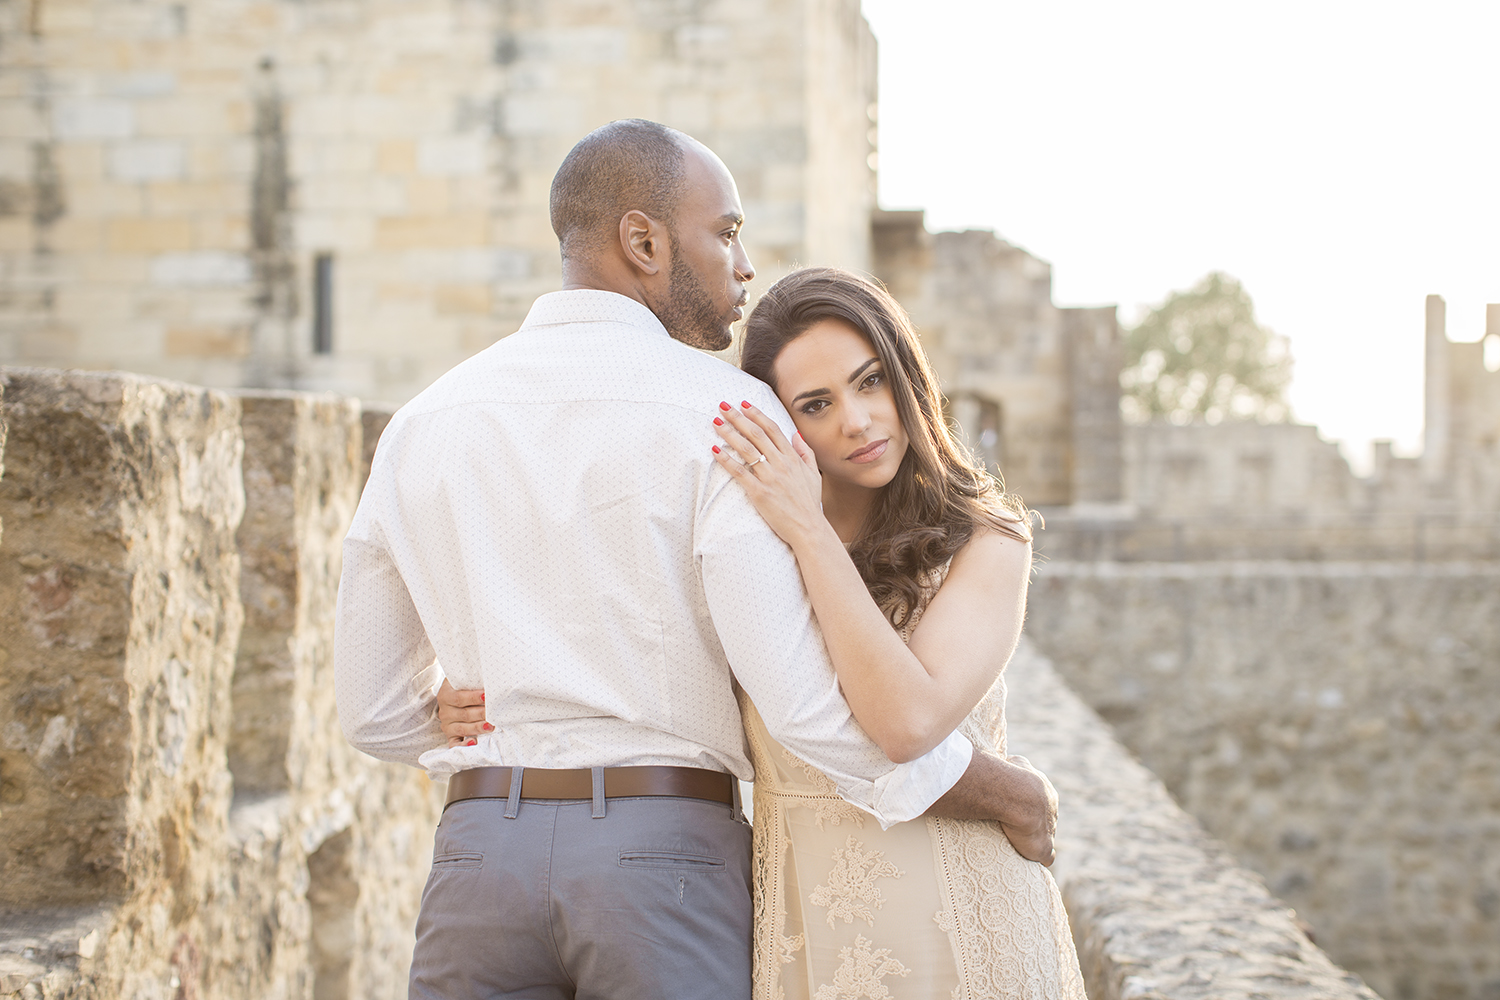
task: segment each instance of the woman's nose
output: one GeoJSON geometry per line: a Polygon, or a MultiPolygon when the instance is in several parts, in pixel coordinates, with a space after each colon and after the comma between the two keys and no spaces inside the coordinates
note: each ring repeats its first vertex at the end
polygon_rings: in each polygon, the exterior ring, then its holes
{"type": "Polygon", "coordinates": [[[858,437],[868,430],[871,425],[871,420],[867,409],[863,406],[857,404],[846,407],[844,423],[846,436],[858,437]]]}

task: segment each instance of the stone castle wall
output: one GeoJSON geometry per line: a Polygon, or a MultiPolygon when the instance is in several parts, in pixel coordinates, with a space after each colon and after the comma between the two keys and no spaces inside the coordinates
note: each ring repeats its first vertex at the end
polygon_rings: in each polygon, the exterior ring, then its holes
{"type": "Polygon", "coordinates": [[[1114,309],[1060,309],[1051,302],[1051,265],[986,231],[928,233],[920,211],[876,212],[873,223],[875,254],[873,270],[909,312],[949,403],[950,414],[968,443],[993,471],[1003,474],[1007,487],[1035,506],[1119,502],[1122,486],[1118,374],[1121,362],[1119,331],[1114,309]]]}
{"type": "Polygon", "coordinates": [[[779,0],[757,5],[676,5],[640,0],[483,3],[478,0],[247,0],[49,0],[0,1],[0,363],[126,369],[222,387],[261,386],[326,389],[401,403],[454,364],[517,328],[535,296],[559,286],[560,265],[546,207],[551,179],[564,154],[587,131],[617,117],[649,117],[686,130],[718,150],[737,178],[750,222],[744,238],[761,275],[752,294],[797,262],[869,267],[869,215],[874,199],[875,44],[855,0],[779,0]],[[314,330],[326,305],[331,341],[320,354],[314,330]]]}
{"type": "Polygon", "coordinates": [[[437,790],[416,770],[378,763],[348,748],[336,726],[329,655],[340,546],[363,481],[362,413],[347,399],[290,394],[245,397],[125,375],[0,368],[6,443],[0,492],[0,924],[0,995],[60,997],[402,997],[418,896],[429,860],[437,790]]]}
{"type": "Polygon", "coordinates": [[[1500,562],[1324,562],[1076,563],[1044,562],[1032,589],[1026,634],[1053,659],[1059,672],[1163,781],[1179,802],[1310,922],[1317,942],[1391,1000],[1492,997],[1500,987],[1500,840],[1500,701],[1496,697],[1500,652],[1500,562]]]}
{"type": "MultiPolygon", "coordinates": [[[[343,743],[333,709],[328,652],[340,544],[387,412],[335,397],[283,392],[233,395],[133,376],[0,368],[0,735],[0,888],[0,997],[344,1000],[404,996],[414,920],[437,814],[436,789],[416,770],[376,763],[343,743]]],[[[1012,667],[1012,744],[1052,773],[1065,801],[1057,875],[1070,907],[1092,995],[1104,998],[1374,998],[1302,934],[1289,911],[1178,808],[1027,643],[1012,667]]]]}

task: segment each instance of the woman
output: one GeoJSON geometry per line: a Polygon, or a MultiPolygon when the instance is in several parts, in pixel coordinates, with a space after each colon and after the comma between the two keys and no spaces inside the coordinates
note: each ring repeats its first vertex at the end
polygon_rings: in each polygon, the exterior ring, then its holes
{"type": "MultiPolygon", "coordinates": [[[[772,420],[747,405],[721,404],[714,454],[796,556],[846,699],[861,725],[893,760],[913,760],[959,728],[978,746],[1004,754],[1004,687],[998,676],[1018,642],[1030,565],[1028,512],[964,457],[944,423],[937,385],[903,310],[884,290],[846,271],[815,268],[794,272],[767,291],[747,323],[742,367],[774,388],[799,431],[790,443],[772,420]]],[[[755,997],[830,1000],[861,997],[1083,998],[1082,981],[1059,892],[1045,868],[1018,855],[998,824],[927,818],[882,829],[837,796],[832,781],[772,740],[752,703],[740,696],[755,770],[755,997]]],[[[458,739],[472,728],[445,721],[445,733],[458,739]]]]}

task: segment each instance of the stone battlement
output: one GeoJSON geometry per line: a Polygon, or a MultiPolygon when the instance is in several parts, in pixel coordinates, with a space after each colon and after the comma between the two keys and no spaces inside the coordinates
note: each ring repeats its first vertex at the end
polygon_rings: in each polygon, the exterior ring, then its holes
{"type": "MultiPolygon", "coordinates": [[[[0,368],[0,531],[0,997],[280,998],[403,997],[414,920],[437,814],[437,790],[417,771],[374,762],[346,746],[335,720],[329,657],[341,542],[386,414],[334,396],[263,392],[236,395],[126,374],[0,368]]],[[[1012,667],[1012,739],[1054,777],[1064,801],[1059,875],[1094,997],[1373,997],[1306,938],[1287,909],[1197,826],[1027,644],[1012,667]]]]}
{"type": "Polygon", "coordinates": [[[415,770],[375,762],[346,745],[336,723],[329,656],[341,541],[362,487],[364,419],[357,402],[329,396],[259,393],[239,396],[124,374],[0,368],[5,444],[0,496],[0,933],[0,997],[402,997],[415,915],[437,813],[436,787],[415,770]]]}

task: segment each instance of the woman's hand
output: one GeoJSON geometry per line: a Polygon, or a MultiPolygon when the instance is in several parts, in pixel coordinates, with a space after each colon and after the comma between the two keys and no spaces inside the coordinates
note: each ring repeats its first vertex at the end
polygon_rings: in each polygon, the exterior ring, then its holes
{"type": "Polygon", "coordinates": [[[715,429],[724,446],[714,446],[715,459],[743,486],[753,505],[782,540],[793,547],[827,524],[822,511],[822,483],[812,451],[798,433],[790,443],[775,422],[746,401],[736,407],[721,401],[719,415],[714,418],[715,429]]]}
{"type": "Polygon", "coordinates": [[[449,747],[464,745],[477,745],[477,735],[493,731],[494,727],[485,720],[484,690],[456,690],[446,678],[437,692],[439,722],[449,747]]]}

